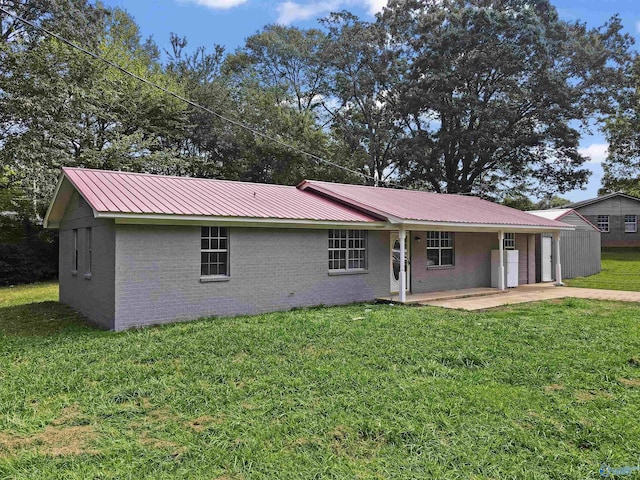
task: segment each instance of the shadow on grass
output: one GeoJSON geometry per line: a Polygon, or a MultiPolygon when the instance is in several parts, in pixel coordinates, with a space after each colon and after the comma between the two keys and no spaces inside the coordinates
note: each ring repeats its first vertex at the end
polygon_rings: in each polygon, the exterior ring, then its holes
{"type": "Polygon", "coordinates": [[[98,329],[87,322],[85,318],[67,306],[53,301],[26,304],[8,307],[0,308],[0,334],[8,336],[48,336],[75,331],[89,331],[98,329]]]}

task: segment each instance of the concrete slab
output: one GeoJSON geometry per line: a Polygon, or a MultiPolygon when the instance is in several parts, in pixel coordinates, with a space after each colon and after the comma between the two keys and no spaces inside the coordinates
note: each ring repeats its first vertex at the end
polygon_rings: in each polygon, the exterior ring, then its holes
{"type": "Polygon", "coordinates": [[[579,298],[640,303],[640,292],[592,289],[569,287],[557,287],[552,284],[537,284],[533,285],[524,285],[513,289],[509,289],[505,295],[446,299],[418,302],[418,304],[436,306],[447,308],[469,310],[482,310],[512,304],[524,303],[561,298],[579,298]]]}

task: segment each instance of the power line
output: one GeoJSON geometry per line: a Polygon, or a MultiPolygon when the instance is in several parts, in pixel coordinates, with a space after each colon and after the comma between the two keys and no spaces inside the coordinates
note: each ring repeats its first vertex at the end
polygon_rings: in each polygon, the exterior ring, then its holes
{"type": "MultiPolygon", "coordinates": [[[[317,161],[332,166],[373,181],[377,183],[377,179],[372,176],[365,174],[328,160],[319,156],[301,149],[255,129],[248,125],[225,116],[209,108],[199,104],[189,99],[132,72],[106,58],[87,49],[61,36],[18,15],[11,12],[0,6],[0,11],[29,26],[85,54],[110,66],[131,77],[163,92],[194,107],[202,110],[222,120],[244,129],[253,133],[253,134],[317,161]]],[[[392,183],[386,181],[387,185],[392,183]]]]}

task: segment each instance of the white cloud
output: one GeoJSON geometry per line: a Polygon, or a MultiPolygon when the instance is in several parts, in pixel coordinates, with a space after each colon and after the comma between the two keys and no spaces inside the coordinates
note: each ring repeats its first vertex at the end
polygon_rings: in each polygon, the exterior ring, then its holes
{"type": "Polygon", "coordinates": [[[364,0],[365,5],[367,5],[369,14],[374,15],[377,13],[382,11],[383,7],[387,5],[388,1],[386,0],[364,0]]]}
{"type": "MultiPolygon", "coordinates": [[[[288,25],[297,21],[301,21],[324,16],[333,11],[337,11],[355,6],[359,6],[365,8],[370,15],[374,15],[382,10],[383,7],[387,5],[387,0],[312,0],[305,3],[300,3],[293,1],[287,1],[280,3],[277,7],[278,17],[277,22],[281,24],[288,25]]],[[[194,0],[197,1],[206,1],[204,0],[194,0]]]]}
{"type": "Polygon", "coordinates": [[[287,25],[297,21],[306,20],[340,9],[344,2],[337,0],[324,1],[302,4],[290,1],[280,3],[277,7],[278,16],[277,23],[287,25]]]}
{"type": "Polygon", "coordinates": [[[217,9],[221,10],[234,8],[247,2],[249,0],[180,0],[184,2],[192,3],[212,9],[217,9]]]}
{"type": "Polygon", "coordinates": [[[606,158],[608,153],[608,143],[594,143],[585,148],[581,148],[577,151],[582,155],[589,157],[588,163],[599,164],[603,162],[606,158]]]}

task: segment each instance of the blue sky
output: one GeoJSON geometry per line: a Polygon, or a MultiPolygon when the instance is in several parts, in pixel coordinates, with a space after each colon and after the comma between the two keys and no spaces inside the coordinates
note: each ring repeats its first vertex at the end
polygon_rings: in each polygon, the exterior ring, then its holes
{"type": "MultiPolygon", "coordinates": [[[[331,11],[347,10],[369,21],[386,4],[385,0],[180,0],[103,0],[106,5],[119,7],[128,11],[136,20],[144,37],[151,36],[161,48],[168,48],[169,33],[173,32],[188,39],[190,47],[221,45],[231,52],[243,45],[245,39],[269,23],[281,23],[304,28],[317,27],[317,20],[331,11]]],[[[563,19],[584,21],[590,28],[600,26],[615,13],[620,16],[627,32],[640,41],[640,0],[552,0],[563,19]]],[[[571,200],[576,201],[596,196],[601,181],[602,171],[600,163],[606,155],[607,146],[605,140],[597,131],[592,135],[584,136],[581,142],[581,151],[591,157],[588,167],[593,171],[587,190],[577,190],[563,195],[571,200]]]]}

